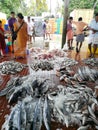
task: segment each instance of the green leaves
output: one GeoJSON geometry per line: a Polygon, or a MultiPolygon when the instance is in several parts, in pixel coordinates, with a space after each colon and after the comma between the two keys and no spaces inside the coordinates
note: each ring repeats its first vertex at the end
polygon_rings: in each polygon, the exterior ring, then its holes
{"type": "MultiPolygon", "coordinates": [[[[69,6],[69,11],[71,11],[75,9],[93,9],[93,7],[95,3],[97,0],[79,0],[81,1],[77,0],[71,0],[69,6]]],[[[98,4],[97,3],[96,8],[98,8],[98,4]]]]}
{"type": "Polygon", "coordinates": [[[14,11],[16,13],[20,12],[24,14],[22,15],[26,15],[24,16],[29,15],[33,15],[33,16],[37,15],[41,15],[43,13],[41,12],[46,12],[48,9],[46,2],[46,0],[28,0],[28,3],[26,2],[27,0],[13,0],[15,1],[11,0],[0,0],[0,11],[7,14],[7,16],[9,16],[11,11],[14,11]]]}

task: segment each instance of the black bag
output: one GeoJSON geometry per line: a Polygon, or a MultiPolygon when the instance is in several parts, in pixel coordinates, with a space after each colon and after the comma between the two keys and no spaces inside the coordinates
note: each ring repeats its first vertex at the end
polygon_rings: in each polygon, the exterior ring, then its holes
{"type": "Polygon", "coordinates": [[[12,41],[16,40],[17,38],[17,32],[16,31],[12,33],[12,41]]]}
{"type": "Polygon", "coordinates": [[[23,21],[19,28],[18,28],[15,32],[13,28],[12,33],[12,42],[17,39],[17,34],[18,32],[21,28],[24,23],[23,21]]]}

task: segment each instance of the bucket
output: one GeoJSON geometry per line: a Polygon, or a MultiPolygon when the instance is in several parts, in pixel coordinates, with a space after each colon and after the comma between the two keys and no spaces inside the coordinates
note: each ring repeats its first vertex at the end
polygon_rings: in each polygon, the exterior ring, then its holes
{"type": "Polygon", "coordinates": [[[4,30],[7,31],[9,30],[8,25],[9,24],[5,24],[4,26],[4,30]]]}
{"type": "Polygon", "coordinates": [[[49,41],[45,41],[45,47],[47,47],[48,49],[49,45],[49,41]]]}

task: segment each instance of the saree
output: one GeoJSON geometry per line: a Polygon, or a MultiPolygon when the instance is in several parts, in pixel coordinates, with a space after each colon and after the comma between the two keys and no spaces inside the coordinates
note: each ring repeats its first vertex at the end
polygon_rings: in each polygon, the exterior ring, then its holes
{"type": "MultiPolygon", "coordinates": [[[[15,50],[14,55],[16,57],[25,57],[26,55],[26,46],[28,38],[27,25],[25,21],[22,26],[18,32],[17,35],[16,44],[14,44],[14,52],[15,50]]],[[[21,23],[17,22],[15,22],[14,25],[14,31],[15,31],[20,27],[21,23]]]]}
{"type": "Polygon", "coordinates": [[[5,50],[6,46],[4,35],[4,31],[2,27],[0,27],[0,51],[2,51],[3,55],[5,54],[5,50]]]}

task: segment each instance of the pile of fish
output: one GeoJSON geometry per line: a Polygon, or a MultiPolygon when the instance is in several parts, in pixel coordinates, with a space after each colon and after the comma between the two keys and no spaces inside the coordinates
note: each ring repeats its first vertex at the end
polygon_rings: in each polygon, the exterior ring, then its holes
{"type": "Polygon", "coordinates": [[[27,81],[28,76],[20,77],[21,76],[17,77],[11,77],[11,78],[7,83],[4,89],[0,91],[0,96],[6,96],[7,99],[9,99],[9,98],[14,91],[20,88],[18,87],[21,86],[26,79],[27,81]]]}
{"type": "Polygon", "coordinates": [[[57,69],[56,72],[56,76],[60,77],[60,81],[65,81],[67,83],[71,83],[71,80],[74,79],[75,80],[73,77],[75,73],[73,70],[72,71],[70,67],[68,67],[62,66],[64,67],[60,67],[60,69],[57,69]]]}
{"type": "Polygon", "coordinates": [[[51,61],[45,60],[37,60],[33,61],[30,65],[31,69],[36,70],[34,71],[43,70],[48,70],[46,71],[53,70],[54,69],[54,65],[51,61]]]}
{"type": "Polygon", "coordinates": [[[9,116],[6,117],[6,120],[2,127],[2,130],[41,130],[42,124],[43,123],[47,130],[50,130],[51,116],[49,109],[49,104],[46,96],[44,100],[41,98],[37,99],[39,98],[34,99],[30,97],[27,97],[29,98],[25,98],[23,101],[19,101],[18,104],[17,104],[13,107],[11,112],[9,116]]]}
{"type": "Polygon", "coordinates": [[[73,86],[70,85],[65,88],[63,87],[65,86],[58,86],[59,90],[60,91],[55,94],[50,94],[49,93],[48,98],[51,102],[50,101],[51,105],[50,105],[51,107],[53,112],[52,115],[52,119],[53,117],[54,121],[57,121],[61,123],[67,127],[74,125],[75,125],[79,126],[78,130],[88,130],[88,128],[92,128],[92,130],[95,126],[97,130],[98,128],[98,119],[97,121],[98,115],[98,102],[96,98],[96,94],[92,91],[93,90],[89,88],[85,85],[81,85],[77,84],[73,86]]]}
{"type": "Polygon", "coordinates": [[[17,74],[15,73],[22,71],[26,66],[27,68],[27,65],[19,63],[20,62],[10,61],[5,61],[1,63],[0,64],[0,73],[5,74],[17,74]]]}
{"type": "Polygon", "coordinates": [[[31,57],[33,57],[33,59],[55,59],[55,57],[64,57],[68,55],[64,52],[64,51],[59,49],[55,49],[50,51],[42,50],[39,48],[32,48],[30,52],[31,52],[31,57]]]}
{"type": "Polygon", "coordinates": [[[17,77],[13,78],[10,80],[8,82],[6,86],[3,90],[0,91],[0,96],[6,96],[7,99],[9,103],[15,103],[19,100],[18,99],[22,98],[21,99],[27,96],[27,95],[35,97],[38,97],[43,95],[48,92],[53,88],[56,86],[52,83],[51,82],[49,79],[45,79],[39,78],[34,77],[34,75],[30,75],[30,76],[21,77],[17,77]]]}
{"type": "Polygon", "coordinates": [[[63,57],[67,56],[67,52],[66,54],[62,49],[54,49],[50,51],[47,52],[50,54],[55,57],[55,56],[58,57],[63,57]]]}
{"type": "Polygon", "coordinates": [[[48,79],[34,78],[32,74],[28,77],[23,78],[25,79],[21,85],[17,85],[17,86],[13,93],[10,94],[9,98],[9,102],[12,103],[17,103],[12,109],[10,115],[6,118],[5,122],[2,127],[2,130],[7,130],[11,129],[18,130],[41,130],[42,125],[43,123],[46,128],[46,130],[51,130],[51,121],[59,122],[66,126],[67,127],[76,125],[79,126],[78,130],[92,128],[96,127],[97,130],[98,128],[98,122],[97,118],[98,116],[98,112],[96,109],[98,106],[98,102],[96,99],[96,93],[95,93],[89,88],[85,85],[79,85],[79,84],[63,86],[61,85],[56,86],[49,80],[48,79]]]}
{"type": "Polygon", "coordinates": [[[98,58],[89,58],[82,61],[85,63],[85,64],[93,66],[98,67],[98,58]]]}
{"type": "Polygon", "coordinates": [[[61,68],[56,70],[56,74],[59,78],[60,76],[60,81],[64,81],[69,84],[75,84],[77,82],[81,84],[86,84],[86,81],[96,82],[98,78],[98,71],[95,69],[91,69],[87,66],[79,67],[77,71],[78,72],[74,72],[70,67],[63,67],[65,66],[61,67],[61,68]]]}
{"type": "Polygon", "coordinates": [[[48,59],[46,60],[50,59],[48,60],[53,59],[53,55],[49,53],[40,53],[42,54],[38,54],[35,58],[36,59],[40,59],[38,60],[43,59],[48,59]]]}
{"type": "Polygon", "coordinates": [[[38,47],[33,47],[31,48],[30,49],[30,53],[33,55],[35,55],[39,53],[42,53],[42,49],[38,47]]]}
{"type": "Polygon", "coordinates": [[[95,82],[96,80],[97,78],[98,80],[98,71],[95,69],[91,69],[87,66],[82,66],[84,67],[80,67],[77,71],[77,72],[74,76],[74,78],[78,80],[79,81],[85,81],[83,80],[87,81],[91,81],[95,82]]]}
{"type": "Polygon", "coordinates": [[[59,62],[58,68],[60,69],[56,69],[56,74],[59,78],[60,76],[60,81],[64,81],[71,84],[73,81],[74,80],[76,79],[74,78],[73,77],[75,73],[74,70],[71,69],[71,67],[78,64],[78,62],[74,60],[67,57],[64,58],[60,60],[61,61],[57,60],[58,63],[55,64],[58,64],[59,62]]]}
{"type": "Polygon", "coordinates": [[[61,67],[65,66],[65,67],[69,66],[73,66],[79,63],[73,59],[66,57],[65,57],[61,64],[61,67]]]}

